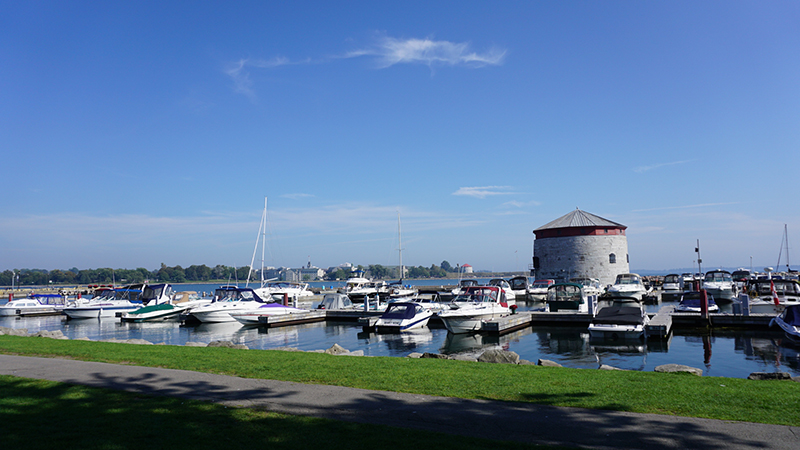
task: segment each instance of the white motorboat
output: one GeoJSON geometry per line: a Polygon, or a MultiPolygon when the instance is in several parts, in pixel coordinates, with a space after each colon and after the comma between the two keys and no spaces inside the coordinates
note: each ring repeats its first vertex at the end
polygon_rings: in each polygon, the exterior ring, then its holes
{"type": "Polygon", "coordinates": [[[475,279],[469,278],[459,280],[458,286],[451,290],[451,294],[455,297],[459,296],[465,292],[466,288],[475,286],[479,286],[479,282],[475,279]]]}
{"type": "Polygon", "coordinates": [[[791,305],[786,307],[782,313],[771,320],[770,326],[777,325],[783,330],[788,338],[794,342],[800,343],[800,305],[791,305]]]}
{"type": "Polygon", "coordinates": [[[642,339],[645,335],[645,327],[649,321],[649,317],[640,305],[633,306],[631,303],[617,303],[600,309],[588,327],[590,338],[597,339],[609,339],[613,340],[636,339],[642,339]]]}
{"type": "Polygon", "coordinates": [[[662,284],[662,300],[673,299],[681,298],[680,297],[684,291],[684,284],[683,280],[680,275],[676,274],[669,274],[664,277],[662,284]]]}
{"type": "Polygon", "coordinates": [[[136,310],[144,306],[141,299],[143,284],[138,284],[103,292],[105,296],[88,299],[79,299],[62,310],[70,319],[80,319],[110,317],[118,317],[127,312],[136,310]]]}
{"type": "Polygon", "coordinates": [[[317,307],[319,309],[338,310],[342,310],[363,309],[353,303],[347,295],[342,293],[331,293],[323,295],[323,299],[317,307]]]}
{"type": "Polygon", "coordinates": [[[346,282],[345,286],[339,291],[347,295],[354,301],[364,301],[365,298],[373,297],[379,295],[380,291],[385,290],[386,283],[382,281],[375,281],[361,276],[361,272],[359,272],[359,276],[349,278],[346,282]]]}
{"type": "Polygon", "coordinates": [[[0,316],[45,315],[56,314],[60,314],[64,307],[64,303],[63,297],[57,294],[36,294],[28,298],[16,299],[8,302],[0,307],[0,316]]]}
{"type": "Polygon", "coordinates": [[[516,305],[516,296],[507,280],[500,278],[494,278],[496,279],[491,279],[488,283],[489,286],[497,286],[502,290],[507,302],[509,306],[516,305]]]}
{"type": "Polygon", "coordinates": [[[137,310],[125,313],[121,316],[121,320],[127,322],[143,322],[167,320],[178,318],[182,314],[188,314],[192,309],[209,304],[213,301],[208,298],[200,298],[196,292],[192,291],[177,292],[172,296],[168,302],[149,304],[137,310]]]}
{"type": "Polygon", "coordinates": [[[618,274],[614,284],[607,289],[607,293],[611,298],[632,300],[641,302],[648,291],[644,285],[640,276],[634,273],[618,274]]]}
{"type": "Polygon", "coordinates": [[[311,297],[315,295],[313,291],[309,287],[309,283],[282,281],[268,283],[262,287],[253,290],[263,299],[270,300],[271,296],[277,301],[281,301],[284,297],[290,300],[305,301],[309,301],[311,297]]]}
{"type": "Polygon", "coordinates": [[[421,328],[426,326],[430,318],[434,314],[430,308],[427,308],[416,302],[393,302],[388,305],[386,310],[377,321],[375,327],[378,332],[396,332],[412,330],[417,328],[421,328]]]}
{"type": "Polygon", "coordinates": [[[533,299],[540,300],[544,299],[546,297],[549,286],[555,284],[555,280],[551,279],[540,279],[538,280],[534,280],[529,289],[529,297],[533,299]]]}
{"type": "Polygon", "coordinates": [[[410,286],[403,285],[402,280],[396,281],[398,282],[387,284],[388,290],[388,297],[393,301],[401,300],[406,299],[410,299],[418,294],[418,289],[414,288],[410,286]]]}
{"type": "Polygon", "coordinates": [[[253,310],[266,303],[263,299],[250,288],[242,288],[231,286],[224,286],[219,288],[215,292],[215,299],[212,303],[194,308],[190,314],[201,322],[210,323],[234,322],[236,321],[229,313],[253,310]]]}
{"type": "Polygon", "coordinates": [[[516,276],[509,279],[508,281],[510,288],[516,299],[526,301],[524,300],[528,300],[529,281],[526,276],[516,276]]]}
{"type": "Polygon", "coordinates": [[[439,312],[438,316],[443,322],[448,331],[452,333],[464,333],[480,331],[482,327],[483,322],[489,320],[507,315],[511,313],[502,290],[496,286],[478,286],[474,287],[467,287],[463,293],[455,298],[448,306],[448,308],[439,312]]]}
{"type": "MultiPolygon", "coordinates": [[[[557,283],[549,286],[545,300],[547,304],[547,310],[551,312],[568,311],[573,311],[581,313],[588,313],[589,309],[589,297],[586,293],[582,285],[577,283],[557,283]]],[[[594,299],[596,303],[596,295],[594,299]]]]}
{"type": "Polygon", "coordinates": [[[751,313],[776,315],[782,313],[786,307],[800,304],[800,284],[794,280],[767,278],[762,279],[749,280],[745,288],[749,297],[749,308],[751,313]]]}
{"type": "Polygon", "coordinates": [[[736,289],[732,278],[730,272],[723,270],[714,270],[706,273],[701,287],[714,297],[720,303],[724,302],[729,303],[731,302],[736,294],[736,289]]]}
{"type": "MultiPolygon", "coordinates": [[[[702,293],[697,291],[689,291],[682,294],[680,302],[675,308],[675,312],[684,312],[701,313],[702,293]]],[[[707,300],[708,312],[712,313],[715,312],[719,312],[719,307],[716,303],[713,296],[709,293],[707,293],[707,300]]]]}
{"type": "Polygon", "coordinates": [[[598,278],[582,277],[570,278],[569,282],[580,284],[587,296],[599,296],[604,293],[605,289],[601,283],[598,278]]]}
{"type": "Polygon", "coordinates": [[[309,310],[296,308],[275,303],[267,303],[253,309],[229,312],[230,316],[237,321],[245,325],[256,325],[260,324],[260,318],[269,316],[305,313],[309,312],[309,310]]]}

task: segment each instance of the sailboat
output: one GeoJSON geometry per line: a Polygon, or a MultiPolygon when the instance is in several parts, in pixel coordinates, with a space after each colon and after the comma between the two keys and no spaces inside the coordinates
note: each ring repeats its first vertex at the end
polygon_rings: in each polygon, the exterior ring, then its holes
{"type": "Polygon", "coordinates": [[[399,281],[390,285],[389,288],[389,297],[393,299],[397,299],[410,297],[416,294],[418,290],[403,286],[403,278],[405,274],[404,267],[402,261],[402,242],[401,229],[400,214],[398,210],[397,216],[398,220],[398,244],[399,260],[399,281]]]}
{"type": "Polygon", "coordinates": [[[785,247],[786,253],[786,273],[797,273],[797,271],[790,268],[789,254],[788,233],[788,228],[787,224],[784,224],[784,231],[782,239],[781,246],[779,251],[778,262],[776,268],[780,266],[781,257],[785,247]]]}

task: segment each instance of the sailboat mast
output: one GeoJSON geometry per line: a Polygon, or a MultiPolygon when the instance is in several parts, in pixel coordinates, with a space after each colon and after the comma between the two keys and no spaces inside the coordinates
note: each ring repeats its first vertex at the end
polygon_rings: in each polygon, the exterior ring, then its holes
{"type": "Polygon", "coordinates": [[[263,226],[262,227],[261,237],[262,243],[261,266],[260,274],[261,280],[261,287],[264,287],[265,283],[264,270],[265,252],[265,248],[266,238],[265,238],[267,223],[267,197],[265,197],[264,205],[264,209],[262,219],[263,226]]]}
{"type": "Polygon", "coordinates": [[[784,226],[784,237],[786,244],[786,253],[787,253],[786,257],[787,269],[787,273],[791,271],[790,267],[789,254],[788,233],[788,228],[786,223],[784,226]]]}
{"type": "Polygon", "coordinates": [[[399,279],[402,280],[404,276],[404,273],[402,259],[402,251],[401,228],[400,215],[399,210],[397,214],[398,216],[398,235],[399,249],[398,247],[399,254],[399,258],[400,274],[399,279]]]}

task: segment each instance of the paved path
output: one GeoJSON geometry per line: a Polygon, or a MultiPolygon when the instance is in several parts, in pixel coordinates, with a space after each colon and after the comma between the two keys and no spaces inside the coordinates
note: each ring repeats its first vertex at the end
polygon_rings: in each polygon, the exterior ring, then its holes
{"type": "Polygon", "coordinates": [[[367,423],[381,424],[495,439],[598,449],[793,449],[800,449],[800,427],[781,426],[610,411],[542,406],[533,404],[459,399],[267,380],[243,378],[187,371],[58,359],[0,355],[0,374],[123,390],[148,394],[180,397],[291,414],[367,423]]]}

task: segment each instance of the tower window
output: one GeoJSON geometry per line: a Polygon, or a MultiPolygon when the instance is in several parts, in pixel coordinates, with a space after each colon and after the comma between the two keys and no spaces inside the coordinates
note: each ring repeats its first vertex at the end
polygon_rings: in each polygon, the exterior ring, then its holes
{"type": "Polygon", "coordinates": [[[616,255],[613,253],[612,252],[609,256],[609,263],[611,264],[615,264],[616,262],[616,255]]]}

